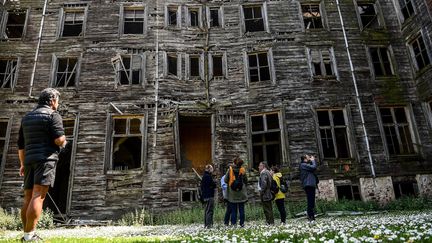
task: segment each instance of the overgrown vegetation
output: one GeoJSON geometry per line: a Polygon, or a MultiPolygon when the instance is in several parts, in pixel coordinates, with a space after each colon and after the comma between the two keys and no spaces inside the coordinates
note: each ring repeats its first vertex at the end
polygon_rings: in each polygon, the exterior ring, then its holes
{"type": "MultiPolygon", "coordinates": [[[[159,213],[154,213],[147,209],[137,209],[131,212],[125,214],[116,222],[120,225],[154,225],[177,224],[185,224],[202,223],[204,215],[204,208],[198,203],[189,209],[179,209],[167,212],[159,213]]],[[[336,211],[352,211],[361,212],[387,210],[389,211],[398,210],[415,210],[432,209],[432,203],[430,199],[424,198],[405,197],[391,202],[385,206],[381,206],[375,202],[368,202],[349,200],[330,201],[318,200],[316,203],[316,209],[317,213],[324,213],[336,211]]],[[[245,209],[246,221],[254,221],[264,219],[263,211],[260,204],[250,202],[245,204],[245,209]]],[[[287,213],[289,218],[293,218],[300,214],[306,210],[306,201],[288,201],[286,204],[287,213]]],[[[226,209],[225,204],[220,203],[215,206],[214,217],[214,222],[223,222],[224,215],[226,209]]],[[[275,205],[273,211],[276,219],[279,219],[279,214],[275,205]]]]}
{"type": "MultiPolygon", "coordinates": [[[[0,230],[22,230],[22,224],[20,216],[21,209],[13,208],[9,210],[5,210],[1,208],[0,209],[0,230]]],[[[45,210],[44,210],[38,222],[37,228],[42,229],[49,229],[54,228],[53,213],[51,210],[47,209],[45,210]]]]}

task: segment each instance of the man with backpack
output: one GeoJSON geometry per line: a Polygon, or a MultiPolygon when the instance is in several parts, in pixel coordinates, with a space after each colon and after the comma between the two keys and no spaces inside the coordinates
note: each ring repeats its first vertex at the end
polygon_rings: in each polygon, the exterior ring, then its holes
{"type": "Polygon", "coordinates": [[[247,193],[246,185],[247,181],[246,170],[242,166],[244,162],[238,156],[234,160],[234,166],[230,166],[225,176],[225,181],[228,185],[227,192],[227,198],[229,205],[229,210],[231,213],[231,224],[234,226],[237,222],[237,211],[239,214],[240,222],[240,226],[244,227],[245,218],[244,207],[245,202],[248,200],[247,193]]]}
{"type": "Polygon", "coordinates": [[[286,194],[288,189],[287,186],[286,181],[283,179],[282,174],[279,170],[278,166],[272,166],[273,178],[277,185],[278,191],[275,195],[275,202],[277,207],[280,214],[281,222],[283,224],[285,224],[287,215],[286,212],[284,200],[285,198],[285,192],[286,194]]]}
{"type": "Polygon", "coordinates": [[[271,189],[272,184],[273,180],[271,173],[268,166],[267,162],[263,161],[259,164],[259,170],[260,174],[259,181],[260,196],[262,203],[263,210],[265,215],[267,224],[274,224],[274,220],[272,208],[272,200],[274,199],[274,195],[271,189]]]}

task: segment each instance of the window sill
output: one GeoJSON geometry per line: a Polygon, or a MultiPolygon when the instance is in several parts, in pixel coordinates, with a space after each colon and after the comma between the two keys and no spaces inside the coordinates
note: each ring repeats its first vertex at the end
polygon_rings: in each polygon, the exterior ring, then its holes
{"type": "Polygon", "coordinates": [[[338,83],[340,82],[337,78],[336,76],[315,76],[311,77],[311,82],[314,83],[328,82],[331,83],[338,83]]]}
{"type": "Polygon", "coordinates": [[[407,19],[405,19],[401,26],[401,30],[404,31],[405,29],[406,28],[413,23],[414,19],[416,18],[416,14],[415,14],[411,16],[407,19]]]}
{"type": "Polygon", "coordinates": [[[399,80],[399,77],[396,75],[388,75],[384,76],[375,76],[374,80],[377,81],[395,81],[399,80]]]}
{"type": "Polygon", "coordinates": [[[427,65],[421,69],[416,71],[415,79],[421,78],[425,73],[427,73],[432,70],[432,63],[431,63],[427,65]]]}

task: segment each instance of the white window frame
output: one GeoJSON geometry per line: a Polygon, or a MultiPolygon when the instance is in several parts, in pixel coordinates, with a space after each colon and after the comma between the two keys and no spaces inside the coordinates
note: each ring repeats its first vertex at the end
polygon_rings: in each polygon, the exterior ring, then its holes
{"type": "Polygon", "coordinates": [[[417,72],[425,68],[432,65],[432,56],[431,52],[432,52],[429,48],[430,44],[429,46],[427,42],[428,39],[424,38],[426,36],[423,34],[423,30],[419,30],[421,31],[415,34],[411,37],[408,40],[406,44],[410,54],[413,67],[416,72],[417,72]],[[429,64],[427,64],[421,69],[419,67],[414,50],[412,44],[413,42],[419,40],[417,39],[421,37],[425,46],[426,54],[429,60],[429,64]]]}
{"type": "MultiPolygon", "coordinates": [[[[391,157],[416,155],[419,153],[418,146],[418,135],[413,131],[415,131],[414,126],[414,121],[412,115],[413,115],[409,106],[379,106],[375,105],[378,121],[381,136],[385,153],[388,160],[391,157]],[[391,109],[391,111],[393,122],[395,121],[394,113],[394,109],[397,108],[403,108],[405,112],[405,115],[407,120],[412,144],[414,153],[409,154],[390,154],[387,143],[386,139],[386,135],[384,129],[384,125],[382,121],[381,111],[379,109],[384,108],[391,109]]],[[[401,146],[400,139],[399,131],[396,131],[398,140],[398,146],[401,146]]]]}
{"type": "Polygon", "coordinates": [[[175,78],[180,80],[182,77],[182,56],[185,56],[180,53],[170,52],[163,52],[164,58],[164,77],[175,77],[175,78]],[[177,75],[170,74],[168,71],[168,56],[176,56],[177,58],[177,75]]]}
{"type": "Polygon", "coordinates": [[[225,27],[224,18],[224,13],[223,6],[207,6],[206,8],[207,24],[208,28],[219,28],[223,29],[225,27]],[[216,9],[218,10],[218,16],[219,26],[211,26],[211,17],[210,10],[213,10],[216,9]]]}
{"type": "Polygon", "coordinates": [[[84,38],[86,33],[86,26],[87,18],[88,6],[81,6],[79,7],[64,7],[60,8],[58,28],[57,31],[57,37],[58,39],[63,38],[84,38]],[[83,14],[82,35],[78,36],[63,36],[64,27],[64,23],[66,15],[69,12],[83,12],[83,14]]]}
{"type": "Polygon", "coordinates": [[[181,28],[182,26],[182,10],[181,6],[177,5],[165,5],[165,28],[181,28]],[[173,10],[171,9],[176,9],[176,25],[170,25],[169,22],[169,10],[173,10]]]}
{"type": "Polygon", "coordinates": [[[203,10],[202,6],[194,5],[188,5],[184,7],[186,8],[185,9],[186,17],[185,15],[186,26],[189,28],[195,29],[196,28],[202,28],[203,26],[203,10]],[[197,26],[191,26],[191,19],[190,14],[191,10],[196,10],[198,14],[198,21],[197,26]]]}
{"type": "Polygon", "coordinates": [[[121,4],[120,8],[119,27],[119,34],[120,36],[124,36],[137,35],[137,36],[146,35],[147,33],[147,26],[148,22],[147,17],[147,9],[148,9],[146,5],[127,5],[121,4]],[[144,12],[143,29],[143,33],[141,34],[125,34],[124,32],[125,16],[125,12],[131,10],[143,10],[144,12]]]}
{"type": "Polygon", "coordinates": [[[311,1],[313,2],[309,2],[299,3],[299,13],[301,21],[301,26],[302,24],[303,31],[317,31],[325,29],[327,29],[327,25],[325,15],[326,17],[325,10],[325,6],[323,1],[311,1]],[[304,24],[304,19],[302,6],[304,5],[318,5],[319,7],[320,16],[322,27],[323,28],[306,28],[306,26],[304,24]]]}
{"type": "Polygon", "coordinates": [[[115,64],[116,76],[116,83],[115,87],[122,86],[140,86],[145,87],[146,83],[146,54],[147,53],[144,52],[140,53],[134,53],[124,54],[122,55],[118,54],[118,56],[122,59],[118,60],[115,64]],[[130,66],[129,68],[129,72],[127,76],[129,83],[127,84],[121,84],[121,72],[125,67],[123,60],[125,58],[130,58],[130,60],[133,64],[134,60],[139,59],[140,59],[140,63],[138,65],[134,65],[130,66]],[[133,70],[139,70],[141,71],[141,75],[139,80],[139,84],[133,84],[131,75],[133,70]],[[136,67],[139,66],[139,68],[134,68],[132,67],[136,67]]]}
{"type": "MultiPolygon", "coordinates": [[[[243,52],[243,59],[244,65],[245,81],[247,86],[250,87],[251,85],[249,70],[249,63],[248,58],[249,54],[267,53],[267,59],[269,67],[270,80],[269,81],[273,84],[277,83],[276,82],[276,78],[274,64],[272,48],[270,48],[266,50],[262,50],[248,51],[243,52]]],[[[255,82],[253,83],[261,84],[267,81],[257,81],[259,82],[255,82]]]]}
{"type": "Polygon", "coordinates": [[[24,24],[23,29],[22,36],[19,38],[8,38],[6,34],[6,30],[9,14],[12,10],[6,10],[6,8],[3,12],[3,16],[0,18],[1,22],[0,29],[0,39],[17,40],[22,40],[25,38],[28,24],[29,13],[30,9],[24,9],[18,11],[25,12],[26,15],[24,24]]]}
{"type": "Polygon", "coordinates": [[[258,5],[261,9],[261,12],[263,20],[264,29],[263,31],[249,32],[248,31],[249,34],[256,33],[260,33],[265,32],[270,33],[267,12],[267,2],[265,2],[261,4],[254,3],[242,4],[239,5],[240,19],[241,20],[240,25],[240,29],[241,35],[244,35],[246,32],[246,28],[244,11],[244,7],[258,7],[258,5]]]}
{"type": "Polygon", "coordinates": [[[333,47],[306,47],[308,62],[311,77],[312,81],[314,79],[332,79],[339,80],[339,74],[338,72],[336,60],[333,47]],[[315,69],[313,64],[314,62],[312,54],[312,51],[319,51],[321,71],[322,70],[326,71],[325,68],[325,63],[323,60],[323,54],[321,54],[325,51],[328,52],[330,60],[330,65],[332,70],[334,74],[329,75],[328,76],[326,72],[325,75],[315,75],[314,73],[314,69],[315,69]]]}
{"type": "Polygon", "coordinates": [[[178,189],[178,199],[179,207],[182,204],[190,204],[195,203],[199,201],[198,196],[198,190],[195,186],[195,188],[185,188],[183,187],[178,189]],[[194,199],[190,201],[183,201],[183,192],[191,192],[192,197],[194,194],[195,196],[195,197],[190,199],[194,199]]]}
{"type": "Polygon", "coordinates": [[[357,16],[358,21],[360,30],[371,29],[375,29],[373,28],[363,26],[362,19],[361,21],[361,16],[358,10],[358,5],[367,4],[373,4],[376,15],[376,18],[378,22],[378,29],[380,29],[385,28],[384,21],[379,2],[376,0],[373,1],[369,0],[353,0],[355,4],[355,9],[357,16]]]}
{"type": "Polygon", "coordinates": [[[209,78],[210,80],[214,78],[215,79],[219,79],[228,78],[228,73],[227,56],[226,52],[210,52],[208,55],[209,66],[208,64],[209,70],[208,69],[209,74],[209,78]],[[221,56],[222,58],[222,76],[214,76],[213,63],[213,57],[216,56],[221,56]]]}
{"type": "MultiPolygon", "coordinates": [[[[368,58],[369,67],[371,74],[372,79],[378,79],[388,77],[393,77],[396,75],[395,70],[395,62],[392,47],[391,45],[386,46],[382,45],[372,45],[366,47],[367,52],[366,55],[368,58]],[[372,48],[383,48],[387,49],[386,51],[390,66],[391,72],[391,74],[387,74],[379,76],[376,75],[375,69],[373,63],[374,63],[372,58],[371,51],[372,48]]],[[[378,54],[380,59],[381,68],[383,68],[383,63],[382,58],[380,53],[378,54]]],[[[385,69],[384,67],[384,71],[385,73],[385,69]]]]}
{"type": "Polygon", "coordinates": [[[416,4],[414,0],[397,0],[393,0],[398,16],[398,18],[402,26],[407,20],[414,18],[412,17],[416,15],[417,15],[417,9],[416,4]],[[406,4],[404,5],[407,6],[407,1],[409,1],[412,6],[413,10],[413,13],[407,18],[405,18],[405,17],[402,10],[403,8],[401,4],[401,1],[402,1],[406,4]]]}
{"type": "Polygon", "coordinates": [[[67,88],[71,89],[72,88],[76,88],[79,86],[79,82],[80,70],[81,64],[82,54],[79,56],[64,56],[53,54],[52,55],[51,75],[50,82],[50,87],[59,88],[59,89],[63,88],[67,88]],[[76,64],[73,70],[75,74],[74,86],[67,86],[68,80],[65,82],[65,86],[59,87],[61,86],[55,86],[55,83],[57,75],[59,60],[60,59],[69,59],[72,58],[76,58],[77,60],[76,64]]]}
{"type": "MultiPolygon", "coordinates": [[[[16,63],[15,69],[13,72],[13,74],[8,74],[11,75],[11,87],[10,87],[12,91],[14,91],[17,83],[18,78],[19,70],[21,63],[21,57],[8,57],[6,58],[0,57],[0,60],[4,60],[9,62],[11,61],[15,61],[16,63]]],[[[5,89],[4,84],[3,82],[0,87],[0,89],[5,89]]]]}
{"type": "Polygon", "coordinates": [[[187,80],[195,80],[199,79],[204,80],[204,54],[202,53],[198,54],[184,54],[185,58],[185,75],[187,80]],[[191,76],[190,71],[191,66],[190,62],[190,58],[192,57],[198,57],[198,61],[199,75],[197,76],[191,76]]]}

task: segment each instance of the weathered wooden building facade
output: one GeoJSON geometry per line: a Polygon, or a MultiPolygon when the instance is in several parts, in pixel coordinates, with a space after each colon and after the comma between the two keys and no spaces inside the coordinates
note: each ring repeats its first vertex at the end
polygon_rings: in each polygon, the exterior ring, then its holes
{"type": "MultiPolygon", "coordinates": [[[[237,154],[248,162],[250,177],[256,176],[257,163],[262,160],[281,165],[295,178],[300,156],[308,152],[319,156],[320,197],[330,199],[344,198],[387,201],[405,194],[432,195],[432,4],[430,0],[242,0],[185,1],[177,0],[110,1],[4,0],[0,10],[0,207],[20,206],[22,178],[18,176],[17,136],[21,117],[36,105],[36,97],[43,88],[55,87],[62,93],[60,111],[63,116],[70,147],[59,162],[56,185],[51,193],[64,213],[74,217],[105,218],[137,207],[170,208],[187,205],[196,198],[196,177],[193,168],[200,172],[205,164],[214,163],[219,175],[237,154]]],[[[250,192],[252,201],[255,188],[251,183],[250,192]]]]}

